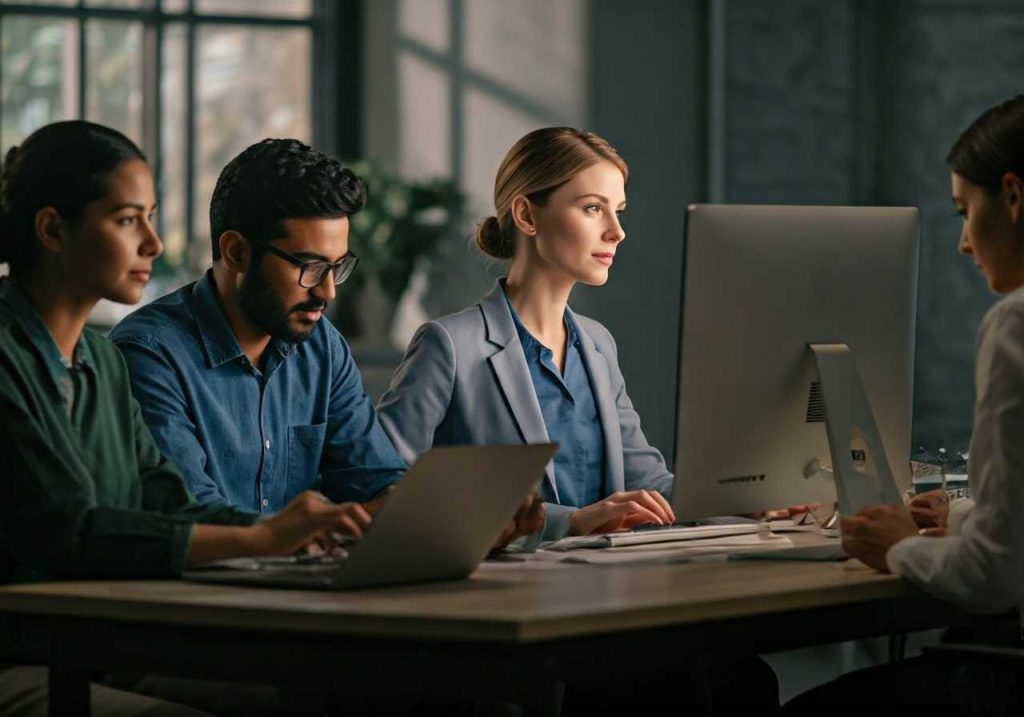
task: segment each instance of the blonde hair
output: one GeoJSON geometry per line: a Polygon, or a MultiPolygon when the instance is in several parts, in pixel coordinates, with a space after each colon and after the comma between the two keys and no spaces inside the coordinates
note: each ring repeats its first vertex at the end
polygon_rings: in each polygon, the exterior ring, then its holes
{"type": "Polygon", "coordinates": [[[494,190],[495,215],[488,217],[476,228],[476,242],[481,251],[496,259],[508,259],[513,258],[515,230],[511,209],[514,198],[522,194],[535,204],[544,205],[553,191],[570,180],[581,171],[601,161],[609,161],[622,172],[624,180],[628,179],[628,167],[613,147],[604,139],[593,133],[567,127],[549,127],[535,130],[520,138],[507,153],[497,172],[494,190]]]}

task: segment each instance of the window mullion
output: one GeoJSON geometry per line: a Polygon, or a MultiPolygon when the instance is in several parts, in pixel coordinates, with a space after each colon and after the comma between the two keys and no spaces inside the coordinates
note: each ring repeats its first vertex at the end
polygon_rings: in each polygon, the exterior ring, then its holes
{"type": "Polygon", "coordinates": [[[196,90],[195,82],[196,68],[196,27],[194,11],[195,0],[189,0],[186,15],[186,76],[185,80],[186,92],[186,121],[185,156],[184,160],[185,172],[185,193],[184,197],[185,209],[185,245],[187,258],[193,255],[195,196],[195,172],[196,90]]]}
{"type": "MultiPolygon", "coordinates": [[[[87,105],[87,23],[85,14],[84,13],[79,16],[77,21],[78,29],[78,103],[77,114],[79,119],[86,119],[87,105]]],[[[79,6],[84,5],[84,0],[79,0],[79,6]]]]}
{"type": "Polygon", "coordinates": [[[464,126],[464,111],[465,77],[463,60],[464,24],[464,13],[463,0],[451,0],[449,23],[450,46],[449,50],[450,70],[450,91],[449,101],[451,109],[450,122],[450,155],[452,177],[457,187],[464,186],[464,152],[463,148],[464,126]]]}
{"type": "MultiPolygon", "coordinates": [[[[143,27],[143,58],[142,99],[143,107],[142,140],[144,149],[150,158],[156,188],[158,207],[163,205],[163,184],[164,168],[162,127],[163,123],[162,92],[164,22],[158,21],[145,23],[143,27]]],[[[162,234],[164,230],[163,214],[158,212],[157,217],[157,231],[162,234]]]]}

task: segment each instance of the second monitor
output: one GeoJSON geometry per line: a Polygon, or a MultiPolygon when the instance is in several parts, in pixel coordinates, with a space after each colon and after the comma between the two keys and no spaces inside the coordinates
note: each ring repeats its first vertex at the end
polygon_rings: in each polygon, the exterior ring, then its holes
{"type": "MultiPolygon", "coordinates": [[[[858,391],[861,382],[868,401],[860,403],[874,419],[889,466],[867,466],[892,475],[901,488],[908,486],[918,254],[918,209],[892,208],[695,205],[688,209],[682,305],[673,506],[678,518],[748,513],[800,503],[819,502],[829,505],[836,499],[836,486],[818,466],[845,465],[853,476],[873,459],[871,435],[864,435],[848,414],[858,391]],[[829,380],[832,439],[848,449],[833,462],[826,430],[826,406],[819,375],[819,363],[835,359],[815,355],[810,345],[846,346],[849,371],[829,380]]],[[[894,491],[882,490],[879,494],[890,500],[894,491]]]]}

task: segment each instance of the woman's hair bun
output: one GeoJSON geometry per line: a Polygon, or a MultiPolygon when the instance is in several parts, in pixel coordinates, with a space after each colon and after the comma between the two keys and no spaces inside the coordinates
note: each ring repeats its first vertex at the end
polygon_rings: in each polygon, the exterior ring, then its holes
{"type": "Polygon", "coordinates": [[[9,173],[14,162],[18,151],[18,146],[14,145],[5,153],[3,163],[0,169],[0,263],[9,262],[11,245],[14,241],[13,228],[10,223],[8,207],[9,203],[8,192],[9,173]]]}
{"type": "Polygon", "coordinates": [[[498,259],[511,259],[514,253],[514,244],[502,229],[496,217],[492,215],[488,217],[477,227],[476,236],[476,242],[481,251],[491,257],[498,259]]]}
{"type": "Polygon", "coordinates": [[[6,152],[3,163],[3,168],[6,169],[13,163],[18,151],[19,147],[16,145],[14,145],[6,152]]]}

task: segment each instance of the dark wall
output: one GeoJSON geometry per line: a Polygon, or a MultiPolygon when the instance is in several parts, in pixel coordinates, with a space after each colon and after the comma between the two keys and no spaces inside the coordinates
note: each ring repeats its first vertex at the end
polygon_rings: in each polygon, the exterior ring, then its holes
{"type": "Polygon", "coordinates": [[[963,450],[969,442],[973,396],[973,341],[980,318],[994,300],[972,262],[955,254],[960,225],[950,201],[945,154],[962,129],[986,107],[1023,90],[1018,73],[1024,62],[1024,3],[1001,0],[716,0],[682,2],[594,0],[591,17],[591,126],[614,142],[631,164],[625,243],[607,287],[578,290],[573,304],[605,322],[618,340],[622,367],[649,438],[669,456],[672,451],[684,206],[694,201],[920,206],[922,218],[914,411],[914,444],[963,450]]]}
{"type": "Polygon", "coordinates": [[[630,168],[624,224],[627,237],[606,287],[575,289],[573,307],[602,321],[617,339],[621,367],[649,440],[671,460],[674,437],[674,412],[684,211],[687,204],[703,199],[705,168],[704,119],[706,62],[704,3],[693,0],[666,3],[661,0],[599,0],[591,5],[591,128],[608,139],[628,161],[630,168]]]}
{"type": "Polygon", "coordinates": [[[981,317],[994,300],[971,261],[955,254],[960,222],[953,214],[945,156],[961,130],[985,108],[1022,90],[1018,72],[1024,61],[1024,3],[977,0],[900,0],[896,2],[788,0],[729,0],[727,7],[725,97],[727,123],[724,151],[725,198],[731,202],[916,205],[922,209],[922,224],[914,403],[914,444],[963,450],[969,442],[973,396],[973,338],[981,317]]]}

